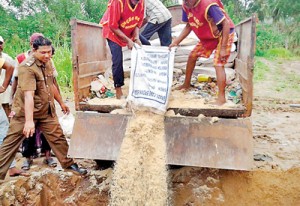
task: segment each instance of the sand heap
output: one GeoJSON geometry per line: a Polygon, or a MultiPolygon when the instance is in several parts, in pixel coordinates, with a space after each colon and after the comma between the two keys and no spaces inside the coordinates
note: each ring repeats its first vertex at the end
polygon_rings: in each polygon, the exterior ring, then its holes
{"type": "Polygon", "coordinates": [[[166,167],[166,145],[164,135],[164,116],[151,113],[152,112],[137,112],[130,120],[127,126],[125,137],[122,144],[119,156],[114,169],[111,187],[111,198],[110,205],[112,206],[135,205],[160,206],[168,204],[168,185],[167,181],[168,173],[166,167]]]}

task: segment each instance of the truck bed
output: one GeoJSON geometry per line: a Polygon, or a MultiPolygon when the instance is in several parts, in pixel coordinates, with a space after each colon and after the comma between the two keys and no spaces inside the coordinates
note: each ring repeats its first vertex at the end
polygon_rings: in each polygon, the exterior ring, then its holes
{"type": "MultiPolygon", "coordinates": [[[[252,168],[253,155],[251,118],[253,94],[253,74],[256,28],[256,18],[255,15],[235,26],[239,37],[238,48],[238,54],[235,60],[235,67],[237,78],[243,90],[242,107],[228,108],[197,104],[193,107],[185,107],[181,104],[170,104],[169,110],[173,111],[175,115],[165,116],[165,136],[167,144],[167,164],[220,168],[229,169],[248,170],[252,168]]],[[[105,41],[101,35],[102,28],[96,24],[73,19],[71,23],[72,31],[72,43],[73,79],[75,99],[75,105],[77,112],[68,155],[72,157],[105,160],[116,160],[124,135],[127,123],[132,114],[110,114],[114,110],[123,108],[126,100],[113,100],[113,103],[106,100],[95,104],[88,103],[87,99],[91,96],[90,84],[93,79],[111,68],[111,57],[105,41]]],[[[181,6],[171,8],[177,12],[181,11],[181,6]]]]}

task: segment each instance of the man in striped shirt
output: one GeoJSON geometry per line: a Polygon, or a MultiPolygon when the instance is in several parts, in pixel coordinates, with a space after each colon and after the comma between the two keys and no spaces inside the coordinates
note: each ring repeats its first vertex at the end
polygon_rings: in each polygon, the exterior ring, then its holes
{"type": "Polygon", "coordinates": [[[172,16],[170,12],[163,4],[160,0],[146,0],[145,3],[145,13],[144,22],[142,23],[146,24],[145,28],[144,29],[140,35],[140,39],[143,45],[150,45],[149,39],[153,36],[153,34],[157,32],[160,40],[161,46],[168,46],[170,45],[172,40],[171,33],[171,24],[172,16]]]}

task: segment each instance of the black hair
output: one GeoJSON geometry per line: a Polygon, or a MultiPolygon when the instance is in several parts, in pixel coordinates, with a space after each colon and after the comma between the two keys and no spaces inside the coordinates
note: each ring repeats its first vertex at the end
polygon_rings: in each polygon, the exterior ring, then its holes
{"type": "Polygon", "coordinates": [[[52,55],[56,54],[55,53],[55,47],[54,49],[53,45],[51,45],[52,49],[52,55]]]}
{"type": "Polygon", "coordinates": [[[40,46],[51,46],[52,44],[52,42],[48,39],[44,37],[40,36],[34,40],[33,43],[33,48],[37,50],[40,46]]]}

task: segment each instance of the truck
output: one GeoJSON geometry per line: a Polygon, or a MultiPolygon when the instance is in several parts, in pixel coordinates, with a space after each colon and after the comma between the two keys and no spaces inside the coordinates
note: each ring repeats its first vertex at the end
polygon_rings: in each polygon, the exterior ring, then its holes
{"type": "MultiPolygon", "coordinates": [[[[165,127],[165,139],[167,147],[167,164],[172,165],[204,167],[240,170],[250,170],[253,166],[253,144],[251,116],[253,97],[253,76],[256,33],[256,14],[236,25],[235,29],[239,38],[237,48],[238,54],[234,64],[237,78],[242,88],[242,97],[243,107],[231,109],[215,108],[193,108],[169,108],[182,115],[181,117],[165,117],[164,121],[165,127]],[[218,117],[218,121],[212,124],[210,120],[214,117],[218,117]],[[205,117],[199,121],[197,117],[202,113],[205,117]]],[[[69,157],[113,161],[117,160],[120,149],[125,133],[130,114],[110,114],[113,110],[123,108],[120,104],[97,105],[87,103],[86,99],[91,96],[90,82],[99,75],[111,68],[111,56],[105,40],[101,35],[102,29],[98,24],[72,19],[70,23],[71,27],[72,49],[73,80],[76,116],[68,154],[69,157]]],[[[180,23],[181,6],[174,6],[169,9],[173,16],[173,26],[180,23]]]]}

